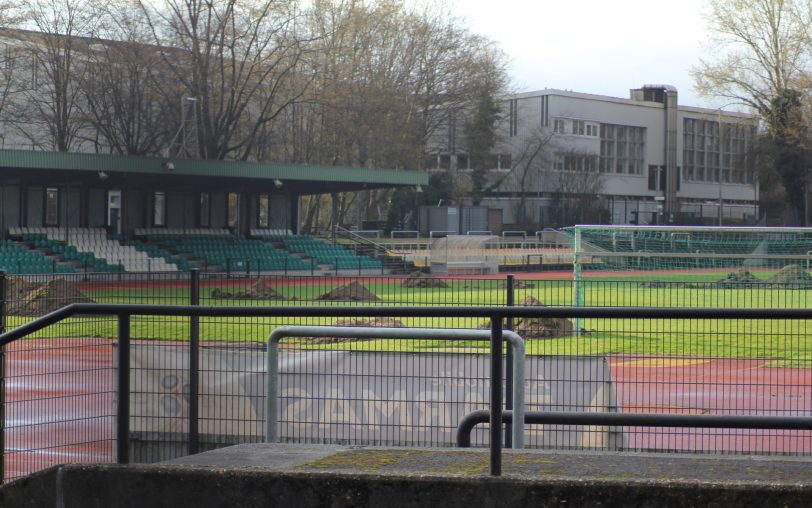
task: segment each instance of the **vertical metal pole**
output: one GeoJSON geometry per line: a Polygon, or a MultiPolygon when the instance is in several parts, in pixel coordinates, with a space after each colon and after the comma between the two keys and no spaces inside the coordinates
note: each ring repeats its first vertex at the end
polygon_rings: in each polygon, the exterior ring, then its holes
{"type": "MultiPolygon", "coordinates": [[[[0,346],[0,484],[4,483],[5,475],[5,432],[6,428],[5,423],[5,405],[6,397],[5,380],[6,366],[5,345],[0,346]]],[[[6,302],[6,272],[0,269],[0,335],[6,331],[5,324],[6,302]]]]}
{"type": "Polygon", "coordinates": [[[490,406],[490,474],[494,476],[501,476],[502,436],[502,355],[502,320],[500,316],[491,316],[491,342],[490,346],[491,360],[490,385],[491,383],[490,406]]]}
{"type": "MultiPolygon", "coordinates": [[[[189,454],[195,454],[199,452],[199,317],[191,315],[189,324],[190,328],[189,363],[189,437],[188,450],[189,454]]],[[[199,269],[194,268],[190,272],[190,305],[196,306],[200,304],[199,291],[199,269]]]]}
{"type": "MultiPolygon", "coordinates": [[[[505,407],[509,410],[513,410],[513,392],[514,388],[513,381],[513,368],[514,356],[512,347],[508,347],[505,358],[505,407]]],[[[506,282],[506,306],[510,307],[514,306],[514,274],[508,274],[506,282]]],[[[508,423],[505,426],[505,448],[512,448],[513,444],[512,435],[512,424],[508,423]]],[[[506,329],[513,332],[514,326],[513,317],[506,318],[506,329]]],[[[517,388],[522,390],[522,387],[517,388]]]]}
{"type": "MultiPolygon", "coordinates": [[[[573,305],[576,307],[584,307],[584,302],[582,272],[582,268],[581,264],[582,258],[582,229],[575,225],[574,232],[573,267],[573,305]]],[[[576,335],[580,334],[582,322],[582,318],[575,318],[574,326],[576,335]]]]}
{"type": "Polygon", "coordinates": [[[130,407],[130,315],[121,313],[118,317],[119,340],[118,349],[118,389],[117,393],[118,403],[116,435],[117,443],[117,463],[122,464],[129,464],[129,429],[130,407]]]}

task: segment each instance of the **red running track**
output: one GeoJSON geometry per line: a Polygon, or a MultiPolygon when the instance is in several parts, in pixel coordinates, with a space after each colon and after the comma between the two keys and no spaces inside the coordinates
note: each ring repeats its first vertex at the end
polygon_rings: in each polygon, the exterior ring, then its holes
{"type": "MultiPolygon", "coordinates": [[[[107,339],[38,339],[19,341],[7,346],[7,379],[5,479],[13,479],[47,467],[66,462],[112,462],[114,446],[114,382],[112,342],[107,339]]],[[[609,361],[620,407],[625,412],[733,414],[811,416],[812,412],[812,369],[768,368],[763,360],[644,357],[613,357],[609,361]]],[[[630,449],[713,452],[722,451],[776,453],[812,453],[812,432],[711,429],[676,429],[626,428],[630,449]]]]}
{"type": "Polygon", "coordinates": [[[16,341],[6,346],[6,387],[5,480],[13,479],[54,465],[71,462],[109,462],[113,460],[114,419],[113,410],[113,397],[112,342],[107,339],[37,339],[16,341]]]}

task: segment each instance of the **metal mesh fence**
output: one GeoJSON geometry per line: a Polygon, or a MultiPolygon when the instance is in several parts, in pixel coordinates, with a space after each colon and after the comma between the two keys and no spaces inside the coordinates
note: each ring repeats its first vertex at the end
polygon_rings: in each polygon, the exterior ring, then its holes
{"type": "MultiPolygon", "coordinates": [[[[807,321],[748,320],[516,319],[512,327],[527,340],[526,392],[527,410],[650,413],[807,416],[812,415],[812,329],[807,321]]],[[[454,446],[453,434],[461,415],[487,407],[488,343],[472,341],[341,340],[293,337],[282,342],[280,354],[280,436],[285,441],[420,446],[454,446]]],[[[278,325],[395,326],[434,328],[488,328],[487,318],[188,318],[135,316],[132,320],[131,379],[131,461],[154,462],[229,444],[263,440],[266,340],[278,325]],[[189,398],[197,391],[199,437],[190,449],[189,398]],[[192,389],[190,338],[196,334],[198,342],[196,391],[192,389]]],[[[232,274],[206,274],[194,292],[189,274],[160,278],[142,274],[73,275],[5,277],[6,295],[2,308],[7,330],[73,302],[269,306],[385,306],[572,305],[574,288],[570,279],[527,275],[509,284],[505,276],[484,278],[255,276],[235,278],[232,274]]],[[[4,478],[9,480],[58,463],[114,461],[116,319],[89,315],[70,319],[7,346],[4,357],[4,478]]],[[[812,432],[789,431],[548,426],[528,426],[526,445],[545,448],[716,453],[812,454],[812,432]]],[[[586,306],[811,308],[812,291],[799,284],[738,283],[698,279],[656,281],[587,278],[581,283],[586,306]]],[[[486,426],[475,430],[474,445],[487,444],[486,426]]]]}

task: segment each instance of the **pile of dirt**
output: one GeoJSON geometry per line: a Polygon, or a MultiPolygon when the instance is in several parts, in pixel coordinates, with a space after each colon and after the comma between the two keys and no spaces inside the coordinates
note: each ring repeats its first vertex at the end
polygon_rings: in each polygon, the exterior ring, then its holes
{"type": "MultiPolygon", "coordinates": [[[[532,289],[536,287],[535,283],[519,279],[515,279],[513,283],[513,289],[532,289]]],[[[506,289],[508,284],[504,281],[500,286],[500,288],[506,289]]]]}
{"type": "Polygon", "coordinates": [[[72,303],[95,303],[78,290],[74,284],[63,279],[55,279],[43,284],[32,283],[21,279],[11,278],[7,282],[7,295],[8,299],[6,307],[7,315],[16,316],[37,317],[54,311],[72,303]]]}
{"type": "Polygon", "coordinates": [[[354,281],[331,290],[317,297],[317,300],[361,301],[378,301],[381,299],[358,282],[354,281]]]}
{"type": "Polygon", "coordinates": [[[401,321],[392,318],[384,317],[376,317],[374,318],[350,318],[340,319],[334,322],[332,326],[355,327],[405,327],[401,321]]]}
{"type": "Polygon", "coordinates": [[[715,285],[722,288],[727,287],[740,288],[755,287],[759,285],[763,285],[764,281],[760,280],[746,269],[742,268],[737,272],[730,272],[725,279],[718,281],[715,285]]]}
{"type": "Polygon", "coordinates": [[[447,288],[448,284],[441,279],[429,275],[419,271],[411,273],[403,280],[402,285],[403,287],[414,288],[447,288]]]}
{"type": "MultiPolygon", "coordinates": [[[[332,326],[353,327],[384,327],[391,328],[396,327],[398,328],[406,326],[400,321],[389,317],[376,317],[374,318],[350,318],[340,319],[334,322],[332,326]]],[[[347,338],[321,337],[315,337],[310,340],[315,343],[322,344],[337,343],[359,339],[347,338]]]]}
{"type": "MultiPolygon", "coordinates": [[[[515,332],[525,339],[550,338],[566,337],[572,335],[574,330],[574,326],[570,320],[563,318],[524,318],[520,317],[515,319],[513,328],[515,332]]],[[[533,296],[528,296],[518,303],[519,306],[545,306],[533,296]]],[[[490,328],[490,321],[481,325],[480,328],[490,328]]]]}
{"type": "Polygon", "coordinates": [[[22,278],[10,276],[6,278],[5,285],[6,283],[6,292],[5,299],[8,301],[18,301],[23,300],[27,293],[39,287],[40,284],[29,282],[22,278]]]}
{"type": "Polygon", "coordinates": [[[263,300],[275,300],[284,299],[284,296],[280,294],[262,280],[258,279],[254,284],[242,291],[232,293],[218,288],[212,290],[211,297],[221,299],[240,299],[263,300]]]}
{"type": "Polygon", "coordinates": [[[773,284],[778,287],[795,288],[812,288],[812,277],[800,266],[796,264],[786,266],[770,278],[765,281],[769,284],[773,284]]]}

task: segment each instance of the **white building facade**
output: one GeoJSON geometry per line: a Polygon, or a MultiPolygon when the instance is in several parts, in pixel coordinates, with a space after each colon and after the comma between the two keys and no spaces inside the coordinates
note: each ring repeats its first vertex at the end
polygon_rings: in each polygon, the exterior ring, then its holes
{"type": "MultiPolygon", "coordinates": [[[[505,101],[498,130],[499,142],[489,166],[489,188],[480,205],[501,211],[503,223],[523,229],[566,226],[578,223],[640,224],[752,224],[758,220],[758,186],[748,154],[756,135],[757,117],[748,114],[677,105],[677,90],[668,85],[647,85],[631,91],[630,98],[626,99],[557,90],[545,90],[514,95],[505,101]]],[[[452,171],[463,180],[470,171],[463,135],[456,133],[465,122],[458,118],[449,120],[447,132],[430,147],[435,169],[452,171]]]]}

